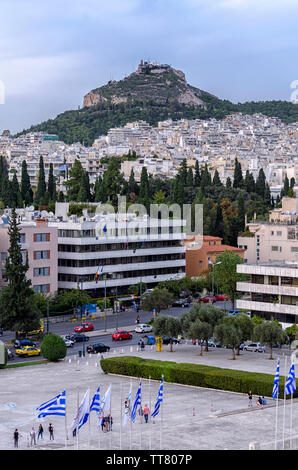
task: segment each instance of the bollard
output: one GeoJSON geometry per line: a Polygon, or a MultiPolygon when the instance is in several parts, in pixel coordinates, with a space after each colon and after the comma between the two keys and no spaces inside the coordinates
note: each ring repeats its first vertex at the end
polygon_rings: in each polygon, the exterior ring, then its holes
{"type": "Polygon", "coordinates": [[[193,408],[193,416],[195,416],[195,408],[193,408]]]}
{"type": "Polygon", "coordinates": [[[69,365],[71,362],[71,357],[69,360],[69,365]]]}

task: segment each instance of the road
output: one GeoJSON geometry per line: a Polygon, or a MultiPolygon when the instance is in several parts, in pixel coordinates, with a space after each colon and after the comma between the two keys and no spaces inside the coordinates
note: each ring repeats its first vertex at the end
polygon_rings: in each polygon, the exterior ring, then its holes
{"type": "MultiPolygon", "coordinates": [[[[143,334],[135,333],[134,332],[132,340],[119,341],[113,341],[111,337],[111,331],[107,331],[107,335],[103,333],[107,330],[115,330],[118,323],[118,329],[125,329],[134,326],[137,315],[135,310],[128,310],[117,314],[107,315],[106,319],[100,318],[92,320],[94,327],[94,331],[90,334],[86,334],[90,338],[85,344],[85,349],[88,344],[102,343],[113,348],[121,347],[128,344],[136,345],[143,334]]],[[[78,325],[80,322],[73,324],[71,320],[60,323],[50,323],[50,332],[61,336],[72,333],[75,325],[78,325]]],[[[184,308],[178,307],[172,307],[161,312],[162,315],[169,315],[180,318],[183,314],[188,312],[191,307],[184,308]]],[[[77,355],[79,351],[84,349],[83,343],[75,343],[73,347],[67,349],[67,356],[77,355]]],[[[14,359],[9,359],[9,363],[15,363],[34,360],[38,360],[42,359],[42,356],[38,356],[27,358],[22,358],[15,355],[14,359]]],[[[139,311],[140,323],[145,323],[152,319],[152,312],[139,311]]],[[[14,336],[14,332],[5,331],[1,339],[4,343],[10,341],[14,336]]],[[[214,304],[217,307],[224,309],[224,302],[219,301],[214,304]]],[[[231,307],[231,303],[226,301],[226,306],[227,312],[231,307]]],[[[14,354],[14,349],[12,346],[11,350],[14,354]]]]}

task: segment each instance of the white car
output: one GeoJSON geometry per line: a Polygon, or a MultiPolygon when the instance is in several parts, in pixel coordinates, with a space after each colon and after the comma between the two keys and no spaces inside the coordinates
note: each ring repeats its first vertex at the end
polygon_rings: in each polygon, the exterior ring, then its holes
{"type": "Polygon", "coordinates": [[[66,338],[63,338],[65,343],[67,347],[73,347],[74,343],[75,342],[71,340],[66,338]]]}
{"type": "Polygon", "coordinates": [[[264,346],[259,343],[249,343],[244,345],[243,350],[257,352],[265,352],[265,346],[264,346]]]}
{"type": "Polygon", "coordinates": [[[153,330],[152,326],[151,326],[147,324],[138,324],[135,328],[135,332],[139,333],[143,333],[150,332],[153,330]]]}

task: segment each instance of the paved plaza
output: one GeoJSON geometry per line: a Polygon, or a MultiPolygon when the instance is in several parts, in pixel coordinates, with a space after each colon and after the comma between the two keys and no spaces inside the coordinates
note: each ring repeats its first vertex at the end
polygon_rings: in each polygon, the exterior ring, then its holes
{"type": "MultiPolygon", "coordinates": [[[[274,449],[275,435],[276,406],[270,396],[264,410],[256,406],[256,395],[253,400],[253,407],[249,408],[247,395],[202,388],[165,383],[163,409],[153,423],[145,424],[138,415],[134,424],[120,427],[120,416],[123,412],[131,381],[133,385],[133,401],[139,384],[139,379],[104,374],[99,365],[100,357],[95,355],[80,358],[73,356],[57,363],[52,363],[0,370],[1,381],[0,398],[0,449],[13,449],[13,430],[18,427],[21,435],[18,448],[25,450],[64,449],[67,443],[67,450],[96,450],[100,449],[115,450],[248,450],[251,443],[260,444],[261,448],[274,449]],[[112,383],[111,412],[114,424],[112,432],[103,433],[97,425],[95,412],[91,416],[90,423],[85,424],[77,437],[73,437],[70,428],[77,409],[77,405],[89,387],[91,399],[100,385],[101,396],[112,383]],[[38,421],[35,408],[66,389],[66,426],[69,439],[65,440],[65,417],[50,416],[38,421]],[[30,447],[29,433],[33,425],[37,429],[40,421],[44,428],[43,441],[39,440],[35,446],[30,447]],[[54,427],[54,441],[49,440],[48,426],[51,421],[54,427]]],[[[190,362],[222,367],[268,373],[272,373],[272,384],[276,368],[277,350],[274,351],[275,360],[268,360],[269,354],[243,352],[235,361],[231,360],[231,350],[213,349],[201,356],[199,347],[189,344],[182,344],[174,347],[172,354],[166,346],[162,352],[157,352],[154,347],[147,346],[144,352],[138,351],[136,346],[128,346],[112,349],[108,356],[139,355],[150,358],[182,362],[190,362]]],[[[143,380],[142,387],[142,405],[148,404],[153,410],[159,387],[159,382],[143,380]]],[[[285,407],[286,425],[283,429],[283,400],[279,400],[277,420],[278,424],[278,439],[282,440],[284,431],[286,439],[290,432],[290,402],[285,407]]],[[[298,404],[294,399],[292,434],[298,434],[298,404]]],[[[284,375],[283,357],[281,353],[281,367],[280,374],[284,375]]]]}

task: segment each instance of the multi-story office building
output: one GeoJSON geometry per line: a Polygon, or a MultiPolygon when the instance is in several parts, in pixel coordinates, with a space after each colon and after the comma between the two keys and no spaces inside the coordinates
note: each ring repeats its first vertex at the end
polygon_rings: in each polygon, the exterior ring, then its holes
{"type": "Polygon", "coordinates": [[[285,326],[298,322],[298,263],[292,263],[270,262],[272,263],[249,264],[241,264],[237,265],[237,272],[244,274],[249,275],[250,280],[246,282],[237,282],[237,292],[249,293],[249,300],[236,300],[236,307],[242,309],[251,311],[251,315],[258,315],[268,320],[275,319],[285,326]]]}
{"type": "Polygon", "coordinates": [[[174,219],[153,219],[147,216],[138,216],[126,214],[114,214],[89,217],[85,212],[84,217],[71,216],[55,222],[50,222],[48,225],[58,227],[58,289],[69,289],[78,287],[89,292],[93,297],[97,297],[110,293],[127,293],[129,285],[144,283],[150,288],[163,280],[178,279],[185,276],[185,248],[181,243],[184,238],[183,227],[185,221],[174,219]]]}

